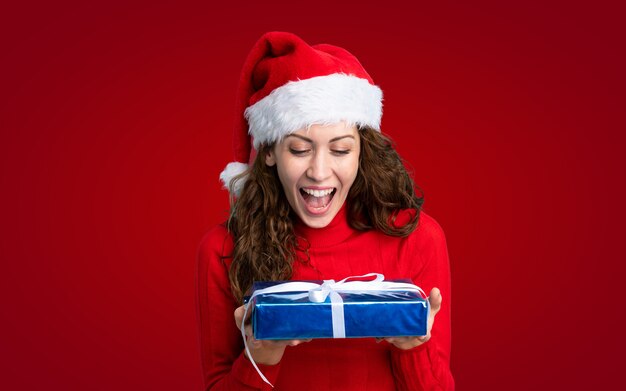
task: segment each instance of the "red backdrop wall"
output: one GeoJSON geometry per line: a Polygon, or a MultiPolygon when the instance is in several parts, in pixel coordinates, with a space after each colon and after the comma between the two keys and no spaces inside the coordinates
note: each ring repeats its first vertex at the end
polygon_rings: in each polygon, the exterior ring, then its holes
{"type": "Polygon", "coordinates": [[[219,186],[217,175],[231,158],[230,141],[237,81],[246,52],[264,31],[292,30],[311,43],[334,43],[356,54],[385,93],[384,131],[392,136],[426,196],[425,210],[440,222],[447,234],[453,277],[453,369],[459,390],[606,389],[621,376],[619,355],[625,347],[623,294],[626,178],[624,150],[625,64],[621,10],[604,3],[577,6],[569,2],[492,3],[392,2],[366,4],[356,1],[298,4],[287,1],[211,5],[157,2],[92,5],[88,3],[3,5],[0,18],[1,236],[0,377],[3,389],[124,390],[200,390],[201,381],[194,301],[194,270],[197,245],[205,230],[227,216],[227,195],[219,186]]]}

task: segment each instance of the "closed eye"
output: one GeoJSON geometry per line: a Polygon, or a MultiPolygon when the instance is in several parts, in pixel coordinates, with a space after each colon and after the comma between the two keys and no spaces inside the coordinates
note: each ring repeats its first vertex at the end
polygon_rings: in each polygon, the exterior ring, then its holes
{"type": "Polygon", "coordinates": [[[290,148],[289,151],[292,154],[296,156],[301,156],[309,152],[311,150],[309,149],[296,149],[290,148]]]}

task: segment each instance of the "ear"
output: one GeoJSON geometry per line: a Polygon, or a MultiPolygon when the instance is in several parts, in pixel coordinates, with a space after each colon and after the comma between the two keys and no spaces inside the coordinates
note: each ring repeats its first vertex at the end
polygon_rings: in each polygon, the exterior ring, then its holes
{"type": "Polygon", "coordinates": [[[265,158],[265,162],[267,166],[274,166],[276,163],[276,158],[273,149],[269,149],[266,153],[265,158]]]}

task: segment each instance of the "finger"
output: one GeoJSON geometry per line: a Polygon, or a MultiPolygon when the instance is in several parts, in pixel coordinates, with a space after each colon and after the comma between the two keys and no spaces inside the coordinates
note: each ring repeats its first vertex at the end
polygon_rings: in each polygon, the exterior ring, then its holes
{"type": "Polygon", "coordinates": [[[271,349],[284,348],[288,346],[294,346],[296,345],[292,345],[293,341],[294,340],[263,340],[262,343],[263,343],[263,347],[271,349]]]}
{"type": "Polygon", "coordinates": [[[295,341],[296,345],[305,341],[301,340],[268,340],[264,339],[262,340],[258,340],[252,335],[247,337],[248,344],[254,344],[255,349],[261,347],[271,349],[275,349],[288,346],[296,346],[291,344],[295,341]]]}
{"type": "Polygon", "coordinates": [[[289,346],[296,346],[305,343],[309,342],[313,339],[300,339],[296,340],[290,340],[288,343],[289,346]]]}
{"type": "Polygon", "coordinates": [[[401,349],[409,349],[420,345],[428,340],[430,336],[423,337],[414,337],[388,337],[383,339],[393,345],[401,349]]]}
{"type": "Polygon", "coordinates": [[[249,324],[245,326],[245,335],[249,337],[254,335],[253,334],[252,326],[249,324]]]}
{"type": "MultiPolygon", "coordinates": [[[[262,347],[264,343],[265,342],[261,340],[257,340],[252,333],[248,334],[249,333],[246,333],[246,337],[248,345],[250,348],[255,349],[262,347]]],[[[247,327],[246,330],[247,332],[247,327]]]]}
{"type": "Polygon", "coordinates": [[[389,342],[404,343],[409,341],[413,339],[414,337],[405,336],[401,336],[399,337],[386,337],[385,340],[389,342]]]}
{"type": "Polygon", "coordinates": [[[440,290],[438,288],[434,287],[431,291],[428,299],[430,304],[431,310],[433,317],[440,310],[442,302],[442,298],[440,290]]]}
{"type": "Polygon", "coordinates": [[[234,313],[235,323],[240,330],[243,322],[243,318],[245,310],[244,306],[241,306],[236,309],[235,309],[234,313]]]}

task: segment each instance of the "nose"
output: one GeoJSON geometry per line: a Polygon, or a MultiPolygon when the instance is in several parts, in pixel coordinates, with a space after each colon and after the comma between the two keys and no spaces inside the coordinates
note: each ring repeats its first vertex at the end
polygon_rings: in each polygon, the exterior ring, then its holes
{"type": "Polygon", "coordinates": [[[316,182],[322,182],[326,179],[330,177],[332,173],[329,157],[324,152],[316,151],[311,157],[310,163],[306,173],[308,178],[316,182]]]}

